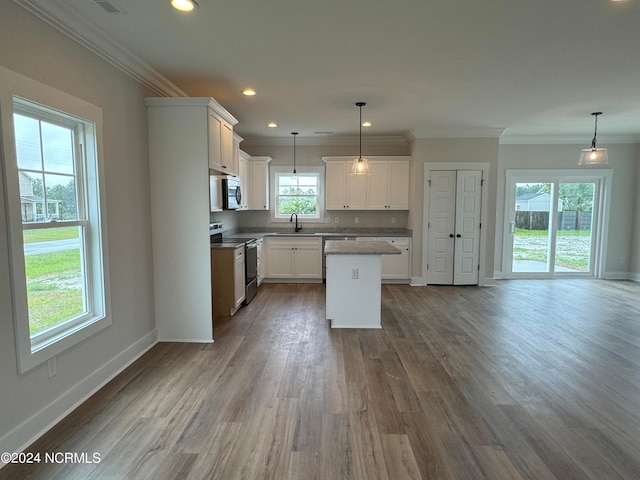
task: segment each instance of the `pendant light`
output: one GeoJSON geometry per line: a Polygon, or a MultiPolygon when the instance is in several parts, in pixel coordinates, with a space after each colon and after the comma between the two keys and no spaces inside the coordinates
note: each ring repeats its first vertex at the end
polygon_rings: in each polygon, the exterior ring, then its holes
{"type": "Polygon", "coordinates": [[[595,118],[595,123],[594,136],[591,144],[591,148],[583,149],[580,154],[578,165],[587,165],[608,164],[608,156],[606,148],[596,148],[597,122],[597,117],[603,113],[601,112],[593,112],[592,114],[595,118]]]}
{"type": "Polygon", "coordinates": [[[359,157],[353,160],[351,172],[352,175],[369,175],[369,167],[367,159],[362,157],[362,107],[367,104],[364,102],[357,102],[355,105],[359,107],[360,111],[360,123],[359,121],[360,132],[359,136],[360,144],[359,157]]]}
{"type": "Polygon", "coordinates": [[[293,136],[293,173],[294,175],[297,173],[296,170],[296,137],[298,134],[298,132],[291,132],[291,133],[293,136]]]}

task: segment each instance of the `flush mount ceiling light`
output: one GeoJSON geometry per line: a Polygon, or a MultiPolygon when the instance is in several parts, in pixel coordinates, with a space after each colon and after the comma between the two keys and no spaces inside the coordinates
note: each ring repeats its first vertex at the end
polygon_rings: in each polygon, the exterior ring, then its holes
{"type": "Polygon", "coordinates": [[[246,96],[252,96],[256,95],[256,91],[255,90],[250,88],[247,88],[242,91],[242,93],[246,96]]]}
{"type": "Polygon", "coordinates": [[[291,133],[293,136],[293,173],[294,175],[297,173],[296,170],[296,137],[298,134],[298,132],[291,132],[291,133]]]}
{"type": "Polygon", "coordinates": [[[608,156],[606,148],[596,148],[597,124],[598,116],[602,114],[602,112],[593,112],[592,114],[595,118],[595,123],[594,136],[591,144],[591,148],[583,149],[580,154],[578,165],[587,165],[608,164],[608,156]]]}
{"type": "Polygon", "coordinates": [[[278,126],[276,122],[270,122],[266,125],[270,128],[276,128],[278,126]]]}
{"type": "Polygon", "coordinates": [[[191,11],[197,8],[198,7],[198,3],[194,0],[171,0],[171,5],[178,10],[183,11],[191,11]]]}
{"type": "Polygon", "coordinates": [[[360,129],[359,140],[360,147],[359,152],[359,157],[353,160],[351,172],[352,175],[369,175],[369,167],[367,159],[362,157],[362,107],[367,104],[364,102],[357,102],[355,105],[359,107],[360,113],[360,118],[359,125],[360,129]]]}

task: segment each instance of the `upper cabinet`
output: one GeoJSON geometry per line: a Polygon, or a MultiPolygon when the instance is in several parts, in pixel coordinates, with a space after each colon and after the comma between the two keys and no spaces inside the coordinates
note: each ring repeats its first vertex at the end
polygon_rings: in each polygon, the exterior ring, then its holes
{"type": "Polygon", "coordinates": [[[250,157],[248,163],[249,181],[247,185],[250,189],[244,188],[248,195],[248,206],[249,210],[269,210],[269,164],[271,161],[271,157],[261,156],[250,157]]]}
{"type": "Polygon", "coordinates": [[[369,166],[370,174],[368,177],[368,184],[367,188],[368,198],[368,209],[379,210],[408,210],[409,204],[408,190],[409,188],[409,161],[377,160],[369,160],[369,166]]]}
{"type": "Polygon", "coordinates": [[[233,153],[237,152],[239,141],[234,140],[233,126],[238,122],[230,114],[224,115],[220,110],[208,105],[208,150],[209,168],[224,174],[237,175],[238,171],[238,157],[233,153]]]}
{"type": "Polygon", "coordinates": [[[353,158],[349,157],[322,157],[326,164],[325,181],[325,210],[409,210],[409,198],[408,194],[410,166],[409,157],[395,157],[368,157],[370,175],[350,175],[353,158]]]}
{"type": "Polygon", "coordinates": [[[356,175],[350,175],[351,161],[341,160],[331,160],[325,159],[326,164],[325,179],[325,210],[339,210],[344,209],[361,210],[367,208],[366,198],[367,194],[367,187],[366,176],[356,175]]]}

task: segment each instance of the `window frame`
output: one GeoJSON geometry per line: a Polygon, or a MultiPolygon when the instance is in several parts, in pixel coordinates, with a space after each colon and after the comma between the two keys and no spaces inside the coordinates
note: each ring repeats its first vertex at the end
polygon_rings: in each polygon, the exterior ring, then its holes
{"type": "Polygon", "coordinates": [[[4,68],[0,66],[0,113],[3,187],[5,191],[8,245],[10,254],[10,277],[12,293],[12,309],[17,357],[18,373],[25,373],[109,326],[112,322],[110,300],[106,214],[106,203],[102,154],[102,110],[98,107],[53,88],[4,68]],[[53,329],[44,335],[35,334],[32,338],[30,333],[27,297],[23,231],[35,228],[46,228],[42,221],[33,225],[23,224],[20,197],[20,181],[13,118],[14,113],[20,114],[29,109],[40,119],[58,124],[64,119],[82,125],[84,129],[82,159],[82,187],[76,186],[83,198],[78,198],[78,209],[86,208],[84,220],[50,222],[56,227],[84,225],[84,241],[85,275],[88,314],[67,322],[57,331],[53,329]]]}
{"type": "MultiPolygon", "coordinates": [[[[300,214],[298,219],[299,223],[320,223],[324,222],[325,211],[324,206],[324,168],[320,167],[305,166],[296,168],[296,174],[301,175],[315,175],[318,179],[318,192],[316,196],[317,215],[306,215],[300,214]]],[[[287,175],[292,176],[293,167],[279,166],[272,166],[270,169],[270,213],[272,222],[289,222],[290,218],[290,214],[282,215],[278,213],[278,185],[279,187],[278,177],[287,175]]]]}

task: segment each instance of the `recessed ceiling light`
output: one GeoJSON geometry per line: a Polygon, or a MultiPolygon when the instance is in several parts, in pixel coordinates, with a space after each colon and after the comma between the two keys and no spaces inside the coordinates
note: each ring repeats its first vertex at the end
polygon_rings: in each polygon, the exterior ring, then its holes
{"type": "Polygon", "coordinates": [[[277,123],[273,122],[270,122],[266,125],[270,128],[275,128],[277,127],[277,123]]]}
{"type": "Polygon", "coordinates": [[[246,96],[252,96],[256,95],[256,91],[254,89],[248,88],[246,89],[245,89],[241,92],[246,96]]]}
{"type": "Polygon", "coordinates": [[[363,127],[368,127],[372,126],[372,123],[369,121],[363,121],[362,124],[363,127]]]}
{"type": "Polygon", "coordinates": [[[194,0],[171,0],[171,5],[175,8],[181,11],[191,11],[198,7],[198,3],[194,0]]]}

